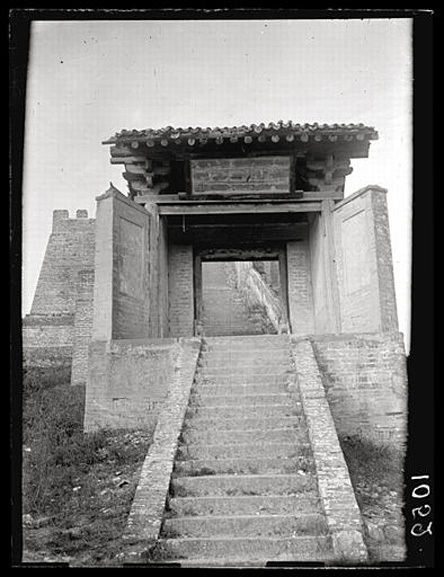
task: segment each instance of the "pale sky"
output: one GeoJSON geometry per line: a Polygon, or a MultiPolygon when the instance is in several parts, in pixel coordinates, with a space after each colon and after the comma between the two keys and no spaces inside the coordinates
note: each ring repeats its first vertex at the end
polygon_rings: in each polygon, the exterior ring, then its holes
{"type": "Polygon", "coordinates": [[[95,198],[107,189],[110,181],[123,192],[127,192],[121,166],[110,166],[109,147],[100,143],[121,129],[159,128],[163,126],[229,126],[291,119],[300,123],[363,123],[379,130],[379,140],[371,143],[369,159],[351,160],[354,171],[346,180],[346,196],[368,184],[377,184],[387,189],[399,320],[408,351],[410,339],[411,175],[411,96],[412,88],[411,19],[329,20],[292,20],[87,21],[34,22],[32,26],[29,70],[28,74],[23,202],[23,314],[29,313],[55,209],[68,209],[73,218],[78,208],[85,208],[95,217],[95,198]]]}

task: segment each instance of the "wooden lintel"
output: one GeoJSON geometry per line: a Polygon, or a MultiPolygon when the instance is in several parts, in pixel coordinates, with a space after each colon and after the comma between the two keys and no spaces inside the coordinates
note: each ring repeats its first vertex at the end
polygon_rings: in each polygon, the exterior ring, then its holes
{"type": "Polygon", "coordinates": [[[248,213],[252,214],[265,213],[280,213],[321,212],[321,202],[313,201],[314,202],[272,203],[273,202],[253,203],[213,203],[211,202],[186,204],[182,202],[175,204],[162,204],[158,205],[159,213],[164,216],[181,214],[185,215],[202,214],[237,214],[248,213]]]}

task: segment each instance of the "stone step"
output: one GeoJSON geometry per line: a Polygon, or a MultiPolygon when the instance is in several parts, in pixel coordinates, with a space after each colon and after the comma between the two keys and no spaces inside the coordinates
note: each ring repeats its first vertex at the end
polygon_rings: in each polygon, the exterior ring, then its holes
{"type": "Polygon", "coordinates": [[[190,407],[215,407],[242,406],[254,407],[256,406],[271,405],[292,406],[293,402],[288,393],[268,394],[240,395],[233,396],[227,395],[203,395],[195,392],[190,399],[190,407]]]}
{"type": "Polygon", "coordinates": [[[290,348],[281,344],[274,346],[257,346],[254,344],[250,346],[240,346],[237,344],[233,344],[233,346],[217,347],[207,347],[203,346],[203,353],[210,359],[223,359],[228,358],[239,359],[243,356],[246,358],[268,358],[272,359],[275,358],[291,360],[290,348]]]}
{"type": "Polygon", "coordinates": [[[174,471],[175,476],[198,476],[214,474],[282,474],[296,473],[301,470],[307,473],[314,474],[315,470],[313,461],[308,445],[304,452],[301,448],[301,455],[289,459],[284,457],[254,458],[198,459],[180,461],[176,461],[174,471]]]}
{"type": "Polygon", "coordinates": [[[300,515],[296,517],[290,514],[278,515],[268,515],[196,516],[188,516],[165,519],[160,534],[162,538],[181,537],[199,538],[206,537],[240,537],[244,538],[253,537],[293,537],[305,535],[324,535],[328,533],[328,526],[325,516],[319,513],[300,515]]]}
{"type": "Polygon", "coordinates": [[[265,364],[261,366],[252,363],[241,367],[236,366],[233,362],[228,361],[218,366],[212,363],[209,367],[201,366],[198,374],[208,378],[221,377],[234,378],[257,377],[266,377],[272,380],[279,377],[281,379],[285,377],[289,378],[293,376],[293,371],[288,367],[281,364],[272,365],[271,363],[265,364]]]}
{"type": "Polygon", "coordinates": [[[238,458],[266,458],[281,457],[292,458],[298,455],[302,446],[308,446],[305,444],[298,444],[295,440],[287,443],[265,442],[260,443],[232,444],[197,444],[179,445],[176,455],[177,460],[215,459],[238,458]]]}
{"type": "Polygon", "coordinates": [[[313,491],[316,487],[316,481],[311,475],[293,474],[279,475],[272,474],[268,475],[219,475],[195,477],[176,477],[171,480],[172,496],[198,496],[209,495],[213,496],[258,495],[276,494],[287,495],[301,494],[307,491],[313,491]]]}
{"type": "Polygon", "coordinates": [[[245,384],[241,383],[237,384],[233,383],[227,384],[209,384],[195,383],[193,390],[203,395],[209,395],[213,396],[226,395],[230,396],[239,395],[272,394],[287,392],[287,384],[282,380],[282,382],[278,382],[258,384],[245,384]]]}
{"type": "Polygon", "coordinates": [[[197,430],[189,429],[182,434],[182,440],[184,444],[189,444],[222,445],[227,444],[232,445],[254,443],[262,444],[263,443],[279,443],[308,442],[308,434],[305,429],[301,427],[301,429],[283,429],[265,430],[259,429],[245,430],[238,430],[234,429],[224,431],[211,429],[204,431],[201,429],[197,430]]]}
{"type": "Polygon", "coordinates": [[[275,365],[291,364],[291,359],[288,353],[283,353],[277,349],[277,351],[265,352],[259,351],[249,352],[239,351],[235,353],[232,353],[228,351],[223,353],[204,353],[203,361],[207,364],[219,364],[223,363],[246,364],[259,364],[265,366],[269,362],[275,365]]]}
{"type": "Polygon", "coordinates": [[[236,345],[238,347],[246,344],[254,347],[275,345],[276,346],[281,346],[285,343],[289,343],[289,335],[249,335],[251,336],[237,337],[236,336],[223,338],[219,337],[208,337],[205,341],[210,345],[220,348],[227,346],[232,346],[236,345]]]}
{"type": "Polygon", "coordinates": [[[205,568],[252,568],[256,569],[261,567],[265,567],[268,560],[262,559],[229,558],[222,558],[203,559],[201,558],[171,560],[171,563],[175,561],[180,564],[180,567],[187,568],[196,567],[200,569],[205,568]]]}
{"type": "Polygon", "coordinates": [[[217,430],[221,431],[232,430],[248,430],[261,428],[263,430],[268,430],[278,428],[288,428],[293,429],[301,426],[305,426],[305,419],[302,414],[290,416],[276,416],[266,417],[260,416],[247,418],[243,417],[231,417],[226,418],[222,417],[217,413],[211,418],[196,416],[189,418],[186,422],[186,428],[196,430],[217,430]]]}
{"type": "Polygon", "coordinates": [[[248,327],[248,319],[239,319],[239,324],[224,324],[216,325],[213,327],[204,327],[203,332],[203,336],[208,337],[220,336],[220,337],[243,336],[260,336],[263,330],[261,327],[253,324],[248,327]]]}
{"type": "Polygon", "coordinates": [[[332,555],[329,537],[323,536],[316,537],[310,536],[300,536],[302,537],[280,538],[273,537],[227,538],[161,539],[160,542],[165,544],[172,552],[180,557],[205,559],[226,558],[233,560],[237,558],[244,560],[250,559],[256,563],[261,559],[266,560],[320,561],[330,559],[332,555]]]}
{"type": "Polygon", "coordinates": [[[291,362],[291,355],[289,349],[280,346],[274,347],[242,347],[235,346],[231,347],[226,347],[215,349],[203,349],[203,353],[209,361],[226,360],[230,360],[239,361],[243,358],[248,359],[255,359],[259,361],[267,359],[291,362]]]}
{"type": "Polygon", "coordinates": [[[274,373],[272,374],[231,374],[226,372],[220,374],[203,372],[196,376],[196,385],[202,384],[203,386],[208,385],[234,385],[255,385],[259,386],[276,385],[287,386],[295,381],[290,375],[274,373]]]}
{"type": "Polygon", "coordinates": [[[295,516],[322,510],[316,491],[306,491],[301,495],[287,495],[283,498],[279,495],[270,494],[266,496],[247,495],[231,496],[210,496],[169,498],[168,505],[171,513],[179,516],[204,515],[273,515],[287,514],[295,516]]]}
{"type": "Polygon", "coordinates": [[[236,405],[232,406],[204,407],[189,407],[187,410],[186,419],[196,416],[208,419],[221,418],[256,418],[279,417],[288,417],[302,414],[302,406],[296,402],[293,404],[282,404],[247,406],[236,405]]]}

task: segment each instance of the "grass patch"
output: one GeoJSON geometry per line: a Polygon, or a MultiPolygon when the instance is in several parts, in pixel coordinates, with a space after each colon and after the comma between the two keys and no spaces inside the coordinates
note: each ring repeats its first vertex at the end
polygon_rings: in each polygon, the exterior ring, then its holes
{"type": "Polygon", "coordinates": [[[369,552],[370,562],[378,562],[381,546],[389,544],[400,546],[404,546],[402,509],[403,503],[403,474],[404,456],[400,451],[393,447],[385,445],[379,445],[356,436],[350,436],[339,438],[355,493],[365,526],[364,536],[369,552]]]}
{"type": "Polygon", "coordinates": [[[159,540],[153,540],[141,553],[140,557],[141,557],[142,562],[158,562],[165,561],[183,558],[174,552],[171,546],[167,543],[163,542],[159,540]]]}
{"type": "Polygon", "coordinates": [[[83,434],[83,422],[85,389],[81,386],[71,386],[66,378],[57,384],[56,379],[63,376],[38,370],[25,372],[23,418],[23,513],[27,516],[23,532],[25,561],[29,553],[34,561],[48,556],[52,558],[68,557],[71,564],[112,564],[117,553],[122,550],[121,538],[134,494],[140,469],[152,439],[152,431],[120,429],[109,430],[103,429],[87,434],[83,434]]]}
{"type": "Polygon", "coordinates": [[[399,490],[402,485],[403,479],[403,458],[400,452],[389,446],[376,444],[356,436],[339,437],[340,442],[347,464],[353,484],[357,486],[362,483],[386,486],[388,490],[399,490]]]}

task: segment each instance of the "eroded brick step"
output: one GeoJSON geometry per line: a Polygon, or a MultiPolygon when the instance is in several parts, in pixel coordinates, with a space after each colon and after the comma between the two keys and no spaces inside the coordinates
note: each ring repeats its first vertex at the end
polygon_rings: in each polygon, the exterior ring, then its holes
{"type": "Polygon", "coordinates": [[[313,490],[316,486],[315,479],[310,475],[295,474],[281,475],[272,474],[270,475],[219,475],[195,477],[176,477],[172,479],[171,486],[173,496],[198,496],[202,495],[223,496],[280,494],[285,495],[293,495],[313,490]]]}
{"type": "Polygon", "coordinates": [[[201,430],[244,430],[258,429],[267,430],[278,428],[296,428],[304,425],[305,420],[302,414],[290,416],[280,416],[282,415],[267,417],[260,416],[254,417],[221,417],[217,412],[211,418],[195,416],[186,420],[186,429],[201,430]]]}
{"type": "Polygon", "coordinates": [[[202,366],[217,366],[225,364],[227,366],[237,365],[241,368],[247,365],[267,367],[269,363],[274,367],[285,367],[290,365],[290,360],[289,355],[282,355],[277,353],[271,354],[262,354],[258,353],[252,354],[240,354],[212,355],[205,354],[204,363],[202,366]]]}
{"type": "Polygon", "coordinates": [[[266,496],[247,495],[231,496],[178,497],[169,499],[169,507],[172,513],[179,516],[194,515],[274,515],[287,514],[297,516],[310,512],[321,511],[317,492],[307,490],[301,495],[286,495],[284,499],[281,495],[275,495],[271,494],[266,496]]]}
{"type": "Polygon", "coordinates": [[[302,429],[288,429],[263,430],[259,429],[245,430],[228,430],[224,431],[211,429],[206,431],[189,429],[182,434],[182,439],[185,444],[228,444],[232,445],[252,443],[277,443],[308,442],[307,433],[302,429]]]}
{"type": "Polygon", "coordinates": [[[329,537],[323,536],[315,537],[309,536],[302,537],[280,538],[263,537],[239,538],[185,538],[159,540],[177,555],[187,558],[228,558],[276,560],[281,559],[292,559],[298,561],[320,561],[329,559],[332,555],[329,537]]]}
{"type": "Polygon", "coordinates": [[[269,365],[263,367],[257,366],[252,366],[238,370],[234,365],[228,363],[220,368],[214,366],[207,368],[201,367],[199,374],[199,376],[205,379],[236,379],[237,383],[244,379],[251,380],[260,378],[261,382],[267,381],[271,382],[280,381],[284,379],[291,380],[292,376],[292,372],[286,370],[281,367],[273,367],[269,365]]]}
{"type": "Polygon", "coordinates": [[[295,473],[301,470],[308,473],[315,473],[313,461],[310,454],[310,450],[307,446],[304,452],[301,448],[301,455],[290,459],[286,458],[251,458],[203,459],[176,461],[174,474],[178,476],[190,476],[216,474],[284,474],[295,473]]]}
{"type": "Polygon", "coordinates": [[[252,458],[256,457],[263,458],[284,457],[291,458],[298,454],[301,449],[301,445],[296,440],[284,443],[269,442],[237,444],[196,444],[180,445],[177,450],[176,459],[180,460],[211,459],[240,458],[252,458]]]}
{"type": "Polygon", "coordinates": [[[279,382],[275,382],[260,384],[245,384],[239,380],[239,384],[233,383],[225,384],[197,383],[194,390],[203,395],[207,395],[216,396],[225,395],[229,396],[263,394],[277,394],[287,392],[287,385],[284,379],[279,382]]]}
{"type": "Polygon", "coordinates": [[[179,538],[192,537],[231,537],[236,536],[244,538],[269,536],[274,537],[290,537],[306,535],[314,536],[327,534],[328,528],[325,516],[318,513],[301,515],[296,517],[290,514],[280,515],[262,515],[204,516],[190,516],[166,519],[162,525],[161,537],[181,536],[179,538]]]}
{"type": "Polygon", "coordinates": [[[291,404],[280,404],[256,406],[244,406],[236,405],[230,406],[196,407],[189,407],[187,410],[186,419],[191,418],[195,416],[200,417],[205,417],[206,419],[225,418],[253,418],[284,417],[302,415],[302,406],[296,402],[291,404]]]}
{"type": "Polygon", "coordinates": [[[227,407],[232,405],[239,406],[248,406],[250,407],[268,405],[283,405],[292,406],[292,400],[287,393],[269,394],[239,395],[234,396],[226,395],[222,395],[218,396],[214,395],[205,395],[195,392],[191,397],[190,402],[190,406],[203,407],[227,407]]]}

